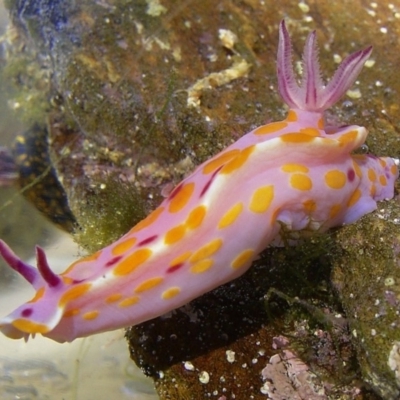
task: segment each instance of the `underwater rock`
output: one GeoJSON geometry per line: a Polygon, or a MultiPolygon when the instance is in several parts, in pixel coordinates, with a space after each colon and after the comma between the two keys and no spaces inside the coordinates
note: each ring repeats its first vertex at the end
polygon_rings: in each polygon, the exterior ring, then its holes
{"type": "Polygon", "coordinates": [[[347,227],[337,233],[337,238],[343,249],[342,255],[333,261],[332,280],[338,292],[345,311],[357,356],[364,380],[370,384],[383,399],[392,400],[398,399],[400,395],[400,354],[399,350],[400,334],[400,243],[399,218],[400,205],[398,197],[395,201],[382,203],[379,210],[373,215],[367,216],[358,224],[347,227]]]}
{"type": "Polygon", "coordinates": [[[73,232],[77,228],[76,221],[69,208],[67,198],[62,186],[58,180],[54,169],[51,164],[48,152],[47,133],[46,128],[35,125],[16,137],[13,148],[13,153],[19,182],[23,195],[35,205],[38,210],[57,226],[69,232],[73,232]]]}
{"type": "MultiPolygon", "coordinates": [[[[198,298],[187,305],[164,316],[130,328],[127,332],[132,357],[145,373],[155,380],[156,388],[161,399],[201,399],[211,396],[226,396],[226,398],[283,399],[288,392],[282,389],[299,378],[304,383],[295,393],[313,393],[315,400],[322,394],[327,398],[356,399],[362,398],[377,399],[358,379],[351,339],[345,320],[332,305],[336,302],[329,290],[330,258],[325,255],[327,249],[333,251],[332,243],[325,239],[311,241],[290,250],[280,249],[267,249],[246,274],[238,279],[198,298]],[[289,353],[296,354],[296,363],[305,367],[302,375],[289,382],[285,377],[286,371],[297,371],[286,358],[289,353]],[[267,397],[273,391],[275,397],[267,397]]],[[[313,397],[297,397],[304,400],[313,397]]]]}
{"type": "Polygon", "coordinates": [[[13,185],[17,178],[18,177],[17,168],[15,164],[14,159],[11,152],[8,148],[4,147],[0,147],[0,187],[9,186],[13,185]]]}

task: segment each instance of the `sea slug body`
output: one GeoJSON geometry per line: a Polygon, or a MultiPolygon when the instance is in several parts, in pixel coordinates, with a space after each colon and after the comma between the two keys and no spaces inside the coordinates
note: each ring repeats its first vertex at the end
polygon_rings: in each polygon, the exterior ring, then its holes
{"type": "Polygon", "coordinates": [[[34,298],[0,320],[0,330],[10,338],[25,338],[39,333],[56,341],[62,342],[104,331],[130,326],[153,318],[185,304],[206,292],[243,274],[260,252],[270,244],[278,241],[282,226],[291,231],[313,230],[324,231],[332,227],[351,223],[375,209],[377,201],[392,198],[398,171],[393,159],[368,155],[351,155],[352,151],[363,144],[367,136],[366,128],[356,126],[325,126],[323,112],[335,103],[354,82],[372,51],[371,47],[351,54],[343,61],[326,87],[320,78],[315,31],[308,36],[304,50],[302,83],[298,86],[292,67],[290,38],[283,21],[279,29],[277,68],[280,95],[290,108],[286,120],[258,127],[200,166],[174,189],[156,210],[113,244],[72,264],[60,275],[53,273],[41,248],[37,247],[37,269],[22,261],[0,240],[0,254],[12,268],[20,273],[37,290],[34,298]]]}

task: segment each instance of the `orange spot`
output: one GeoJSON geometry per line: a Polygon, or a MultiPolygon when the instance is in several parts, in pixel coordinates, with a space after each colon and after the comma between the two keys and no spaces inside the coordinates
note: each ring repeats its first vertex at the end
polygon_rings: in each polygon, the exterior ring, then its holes
{"type": "Polygon", "coordinates": [[[218,229],[222,229],[230,225],[235,222],[238,217],[241,213],[243,209],[243,204],[241,203],[237,203],[229,210],[228,210],[220,220],[218,224],[218,229]]]}
{"type": "Polygon", "coordinates": [[[78,265],[82,264],[83,263],[94,261],[98,259],[102,251],[100,250],[93,254],[80,259],[72,263],[64,272],[60,274],[62,276],[68,273],[78,265]]]}
{"type": "Polygon", "coordinates": [[[140,299],[138,296],[134,296],[125,299],[119,303],[118,302],[118,307],[125,308],[123,307],[128,307],[134,305],[138,303],[140,299]]]}
{"type": "Polygon", "coordinates": [[[380,164],[383,168],[385,168],[387,164],[385,160],[381,158],[378,159],[378,160],[380,164]]]}
{"type": "Polygon", "coordinates": [[[286,118],[286,121],[291,122],[296,122],[298,120],[298,116],[296,112],[294,110],[290,109],[286,118]]]}
{"type": "MultiPolygon", "coordinates": [[[[361,178],[362,177],[362,173],[361,169],[358,164],[358,163],[353,160],[353,167],[358,178],[361,178]]],[[[354,154],[352,157],[354,158],[354,154]]]]}
{"type": "Polygon", "coordinates": [[[86,320],[93,320],[97,318],[99,314],[99,311],[89,311],[91,312],[86,312],[86,313],[82,315],[82,318],[86,320]]]}
{"type": "MultiPolygon", "coordinates": [[[[276,122],[269,124],[261,126],[254,131],[253,133],[256,135],[262,135],[274,133],[279,131],[287,127],[289,123],[282,121],[280,122],[276,122]]],[[[290,114],[290,110],[289,113],[288,118],[290,114]]]]}
{"type": "Polygon", "coordinates": [[[45,287],[41,287],[41,288],[37,290],[36,294],[34,296],[28,303],[34,303],[36,302],[43,297],[45,291],[45,287]]]}
{"type": "Polygon", "coordinates": [[[80,313],[80,309],[71,309],[66,311],[65,311],[63,315],[63,317],[72,317],[80,313]]]}
{"type": "Polygon", "coordinates": [[[368,168],[368,177],[371,182],[376,182],[377,178],[377,176],[375,172],[371,167],[369,170],[368,168]]]}
{"type": "Polygon", "coordinates": [[[49,332],[50,328],[43,324],[36,323],[25,319],[17,319],[11,322],[11,324],[17,329],[23,332],[31,334],[39,333],[42,334],[49,332]]]}
{"type": "Polygon", "coordinates": [[[211,268],[214,263],[215,262],[211,259],[205,259],[203,260],[198,262],[191,267],[190,270],[193,273],[199,274],[204,272],[211,268]]]}
{"type": "Polygon", "coordinates": [[[392,165],[390,169],[391,173],[394,175],[396,175],[398,173],[398,169],[396,165],[392,165]]]}
{"type": "Polygon", "coordinates": [[[346,183],[346,174],[339,170],[331,170],[326,173],[324,177],[325,178],[325,182],[327,186],[333,189],[340,189],[344,187],[346,183]]]}
{"type": "Polygon", "coordinates": [[[203,168],[203,172],[204,174],[208,174],[213,172],[223,165],[230,161],[234,158],[240,153],[240,149],[234,149],[221,153],[209,161],[203,168]]]}
{"type": "Polygon", "coordinates": [[[90,288],[93,285],[89,283],[84,283],[86,284],[81,284],[71,288],[66,291],[61,297],[58,303],[60,308],[64,308],[66,304],[75,299],[80,297],[86,293],[90,288]]]}
{"type": "Polygon", "coordinates": [[[60,274],[60,276],[64,276],[64,275],[69,273],[70,272],[74,269],[76,265],[81,264],[82,260],[80,258],[79,260],[75,261],[67,267],[67,269],[60,274]]]}
{"type": "Polygon", "coordinates": [[[102,251],[100,250],[92,254],[81,259],[80,258],[80,262],[89,262],[94,261],[98,259],[102,251]]]}
{"type": "Polygon", "coordinates": [[[191,229],[195,229],[199,227],[203,221],[204,217],[205,217],[207,208],[203,205],[201,205],[192,210],[189,215],[186,221],[186,224],[187,228],[191,229]]]}
{"type": "Polygon", "coordinates": [[[373,185],[371,185],[370,192],[371,197],[374,197],[376,194],[376,187],[373,183],[373,185]]]}
{"type": "Polygon", "coordinates": [[[108,303],[112,303],[118,301],[123,297],[122,294],[118,293],[113,293],[115,294],[109,295],[110,296],[106,297],[105,302],[108,303]]]}
{"type": "Polygon", "coordinates": [[[318,129],[311,127],[306,127],[308,128],[304,128],[300,129],[300,133],[315,137],[321,136],[320,135],[320,131],[318,129]]]}
{"type": "Polygon", "coordinates": [[[291,175],[290,180],[290,185],[295,189],[306,191],[311,190],[312,186],[312,182],[310,178],[306,175],[300,174],[294,173],[296,174],[291,175]]]}
{"type": "Polygon", "coordinates": [[[168,209],[169,212],[174,213],[181,211],[186,205],[189,201],[193,193],[195,186],[194,182],[190,182],[182,186],[180,189],[174,196],[170,201],[170,203],[168,209]]]}
{"type": "Polygon", "coordinates": [[[117,264],[113,270],[113,274],[116,275],[121,276],[129,274],[142,264],[149,259],[152,254],[151,250],[147,248],[143,248],[136,251],[127,257],[117,264]]]}
{"type": "Polygon", "coordinates": [[[160,215],[164,210],[164,208],[163,207],[159,207],[150,214],[144,219],[141,221],[130,230],[129,233],[133,233],[141,230],[146,227],[151,225],[157,220],[160,215]]]}
{"type": "Polygon", "coordinates": [[[379,181],[382,186],[386,186],[387,184],[387,180],[385,176],[384,175],[380,175],[379,177],[379,181]]]}
{"type": "Polygon", "coordinates": [[[148,279],[137,286],[134,290],[136,293],[140,293],[149,290],[163,282],[164,278],[160,277],[156,277],[148,279]]]}
{"type": "Polygon", "coordinates": [[[337,139],[340,144],[341,147],[349,143],[353,143],[356,139],[358,136],[358,132],[357,130],[353,130],[344,134],[337,139]]]}
{"type": "Polygon", "coordinates": [[[236,269],[240,268],[244,266],[250,261],[254,254],[254,250],[252,249],[248,249],[243,251],[232,261],[231,266],[232,268],[236,269]]]}
{"type": "Polygon", "coordinates": [[[347,207],[350,207],[357,203],[361,196],[361,192],[360,189],[356,189],[353,193],[349,199],[347,203],[347,207]]]}
{"type": "Polygon", "coordinates": [[[309,168],[305,166],[300,164],[288,163],[289,164],[284,164],[281,168],[282,171],[285,172],[289,173],[298,172],[306,173],[309,172],[309,168]]]}
{"type": "Polygon", "coordinates": [[[296,133],[289,133],[285,134],[280,137],[283,142],[288,143],[305,143],[310,142],[314,140],[314,137],[306,134],[303,134],[298,132],[296,133]]]}
{"type": "Polygon", "coordinates": [[[267,186],[261,187],[254,191],[249,206],[250,211],[257,213],[262,213],[268,210],[274,198],[274,187],[271,185],[267,186]]]}
{"type": "Polygon", "coordinates": [[[192,252],[188,251],[175,258],[171,261],[169,265],[172,266],[183,263],[184,262],[191,256],[192,252]]]}
{"type": "Polygon", "coordinates": [[[228,174],[238,169],[243,166],[254,150],[255,148],[255,144],[244,149],[233,159],[225,165],[223,167],[220,172],[222,174],[228,174]]]}
{"type": "Polygon", "coordinates": [[[74,279],[66,276],[62,276],[62,280],[64,284],[69,285],[72,283],[73,283],[74,279]]]}
{"type": "Polygon", "coordinates": [[[137,240],[135,237],[132,237],[116,242],[113,247],[111,251],[114,256],[118,256],[123,254],[127,252],[129,249],[133,247],[137,240]]]}
{"type": "Polygon", "coordinates": [[[167,300],[172,298],[178,295],[181,291],[182,290],[178,287],[171,287],[163,292],[161,296],[162,299],[167,300]]]}
{"type": "Polygon", "coordinates": [[[342,208],[341,204],[336,204],[331,207],[329,213],[329,219],[332,219],[336,217],[341,210],[342,208]]]}
{"type": "Polygon", "coordinates": [[[193,263],[209,257],[215,253],[219,250],[223,243],[222,239],[217,238],[211,241],[202,247],[198,250],[190,257],[189,261],[193,263]]]}
{"type": "Polygon", "coordinates": [[[323,128],[324,130],[324,122],[323,118],[320,118],[317,123],[317,127],[322,130],[323,128]]]}
{"type": "Polygon", "coordinates": [[[303,204],[304,210],[309,213],[315,212],[317,207],[316,202],[314,200],[310,199],[303,202],[303,204]]]}
{"type": "Polygon", "coordinates": [[[167,232],[164,239],[164,243],[168,245],[175,243],[182,239],[185,235],[186,229],[185,225],[178,225],[167,232]]]}

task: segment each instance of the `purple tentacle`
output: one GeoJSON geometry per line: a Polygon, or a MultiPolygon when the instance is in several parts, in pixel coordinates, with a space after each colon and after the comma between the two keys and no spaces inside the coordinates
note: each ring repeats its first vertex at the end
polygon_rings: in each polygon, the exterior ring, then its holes
{"type": "Polygon", "coordinates": [[[58,285],[62,282],[61,278],[50,269],[44,250],[40,247],[36,245],[36,252],[37,266],[41,276],[47,283],[49,287],[54,287],[58,285]]]}
{"type": "Polygon", "coordinates": [[[13,252],[10,248],[4,241],[0,240],[0,254],[10,267],[13,269],[26,279],[29,283],[33,285],[36,290],[41,278],[39,273],[37,269],[30,265],[24,262],[19,258],[13,252]]]}
{"type": "Polygon", "coordinates": [[[279,39],[277,59],[277,70],[279,91],[283,99],[290,107],[309,111],[322,112],[336,103],[352,85],[356,79],[366,61],[369,57],[372,51],[372,46],[351,54],[341,63],[330,82],[325,86],[321,78],[318,57],[318,50],[315,30],[308,35],[306,42],[303,55],[303,65],[304,69],[301,85],[299,86],[296,80],[292,64],[292,48],[290,38],[284,22],[282,21],[279,28],[279,39]]]}

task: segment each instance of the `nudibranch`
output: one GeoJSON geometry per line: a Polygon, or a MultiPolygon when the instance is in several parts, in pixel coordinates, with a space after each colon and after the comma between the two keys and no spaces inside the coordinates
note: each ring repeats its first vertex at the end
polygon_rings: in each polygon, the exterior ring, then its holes
{"type": "Polygon", "coordinates": [[[323,113],[338,100],[354,82],[372,51],[371,47],[351,54],[343,61],[328,84],[324,85],[320,76],[315,32],[310,33],[306,41],[303,58],[303,75],[301,85],[297,84],[292,65],[292,52],[289,34],[283,21],[279,29],[279,45],[277,57],[278,86],[281,96],[290,108],[286,120],[258,127],[200,166],[177,186],[158,208],[113,244],[72,264],[61,274],[56,274],[50,269],[43,250],[36,247],[37,269],[19,259],[4,242],[0,241],[0,253],[9,265],[23,276],[37,291],[31,300],[0,320],[0,330],[10,338],[26,338],[39,333],[59,342],[69,341],[96,333],[130,326],[159,316],[243,274],[262,250],[279,239],[282,227],[289,231],[316,230],[322,232],[332,227],[351,223],[377,208],[376,201],[392,198],[398,171],[394,160],[387,157],[380,158],[370,155],[351,155],[352,151],[363,144],[367,136],[366,128],[357,126],[326,126],[323,113]]]}

